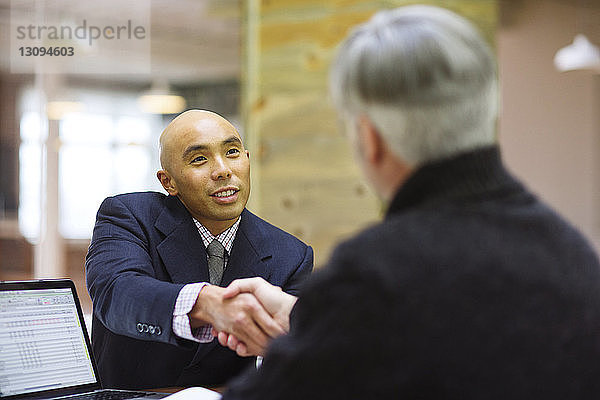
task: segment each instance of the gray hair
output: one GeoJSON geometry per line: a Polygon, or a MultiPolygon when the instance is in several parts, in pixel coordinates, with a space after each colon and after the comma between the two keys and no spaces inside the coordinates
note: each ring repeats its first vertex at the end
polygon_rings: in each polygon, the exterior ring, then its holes
{"type": "Polygon", "coordinates": [[[498,103],[496,67],[493,55],[484,40],[473,26],[465,19],[447,10],[431,6],[408,6],[377,13],[367,22],[357,27],[342,44],[332,67],[330,77],[330,90],[334,104],[343,115],[355,118],[362,114],[367,116],[377,128],[396,156],[413,165],[448,157],[455,154],[495,143],[495,125],[498,103]]]}

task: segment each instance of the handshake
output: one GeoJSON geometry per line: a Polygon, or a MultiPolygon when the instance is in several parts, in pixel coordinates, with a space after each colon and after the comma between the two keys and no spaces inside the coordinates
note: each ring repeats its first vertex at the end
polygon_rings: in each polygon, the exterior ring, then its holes
{"type": "Polygon", "coordinates": [[[272,339],[289,331],[289,316],[297,298],[284,292],[279,287],[271,285],[263,279],[258,277],[234,280],[227,288],[210,285],[205,286],[201,291],[192,310],[188,314],[192,329],[211,324],[213,336],[217,337],[221,345],[228,347],[241,356],[263,355],[267,346],[272,339]]]}

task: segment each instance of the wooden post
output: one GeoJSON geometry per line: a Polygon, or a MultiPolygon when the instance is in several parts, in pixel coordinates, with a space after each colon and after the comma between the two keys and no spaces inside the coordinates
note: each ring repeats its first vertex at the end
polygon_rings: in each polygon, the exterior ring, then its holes
{"type": "MultiPolygon", "coordinates": [[[[246,144],[251,153],[252,167],[252,193],[249,207],[267,220],[298,236],[315,249],[315,266],[321,266],[326,262],[334,245],[342,239],[381,218],[383,207],[363,182],[349,146],[338,126],[338,121],[328,97],[328,70],[337,45],[346,35],[350,28],[366,20],[376,11],[417,2],[412,1],[292,0],[249,0],[245,2],[244,21],[242,92],[242,111],[245,123],[246,144]]],[[[489,40],[493,39],[497,17],[496,0],[449,0],[418,2],[443,6],[466,16],[478,25],[489,40]]]]}

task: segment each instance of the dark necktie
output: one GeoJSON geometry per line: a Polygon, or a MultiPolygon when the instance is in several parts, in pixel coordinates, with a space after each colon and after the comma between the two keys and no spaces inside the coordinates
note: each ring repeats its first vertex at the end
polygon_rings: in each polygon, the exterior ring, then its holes
{"type": "Polygon", "coordinates": [[[222,245],[218,240],[214,239],[207,248],[208,258],[208,263],[209,275],[210,283],[214,285],[220,285],[223,274],[224,266],[224,259],[225,249],[222,245]]]}

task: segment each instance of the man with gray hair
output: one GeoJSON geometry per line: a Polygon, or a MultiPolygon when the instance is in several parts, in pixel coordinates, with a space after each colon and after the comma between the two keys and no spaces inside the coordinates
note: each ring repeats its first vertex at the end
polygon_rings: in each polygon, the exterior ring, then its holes
{"type": "MultiPolygon", "coordinates": [[[[497,88],[495,62],[487,45],[470,22],[446,10],[425,6],[410,6],[382,12],[354,30],[343,43],[331,72],[331,93],[368,182],[389,206],[384,221],[336,247],[328,266],[314,275],[297,300],[257,278],[232,282],[227,295],[252,291],[268,312],[281,320],[291,314],[289,334],[274,341],[268,349],[262,367],[232,384],[224,399],[371,399],[408,398],[431,399],[572,399],[595,398],[600,394],[600,267],[595,253],[579,232],[529,192],[504,168],[494,134],[497,111],[497,88]]],[[[219,341],[244,355],[248,349],[233,336],[221,331],[219,341]]]]}

